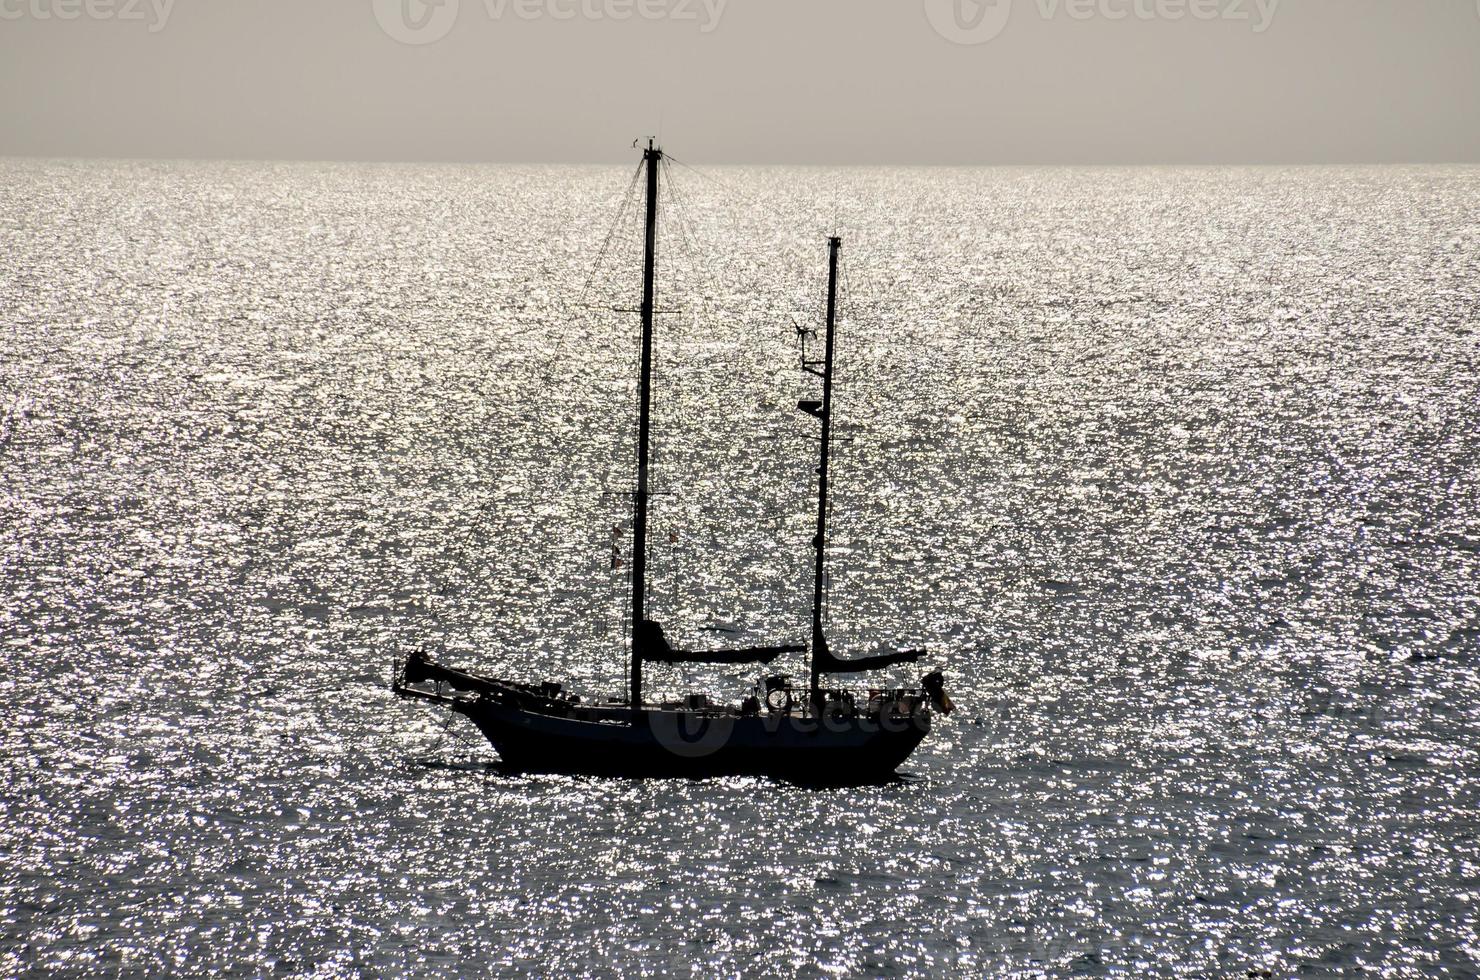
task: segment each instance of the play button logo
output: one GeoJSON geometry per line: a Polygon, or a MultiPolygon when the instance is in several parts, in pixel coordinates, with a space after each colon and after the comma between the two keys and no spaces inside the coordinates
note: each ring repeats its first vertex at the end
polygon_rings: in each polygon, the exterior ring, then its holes
{"type": "Polygon", "coordinates": [[[458,0],[372,0],[376,19],[387,36],[400,43],[410,45],[425,45],[440,40],[449,33],[458,17],[458,0]]]}
{"type": "Polygon", "coordinates": [[[953,43],[965,45],[981,44],[993,40],[1006,28],[1011,12],[1012,0],[924,0],[925,11],[930,24],[940,36],[953,43]]]}

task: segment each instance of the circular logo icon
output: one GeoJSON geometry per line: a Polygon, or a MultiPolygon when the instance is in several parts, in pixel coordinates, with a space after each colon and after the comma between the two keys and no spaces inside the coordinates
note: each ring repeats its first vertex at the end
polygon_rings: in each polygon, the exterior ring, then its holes
{"type": "Polygon", "coordinates": [[[410,45],[426,45],[440,40],[449,33],[457,19],[459,0],[373,0],[374,12],[378,23],[387,36],[400,43],[410,45]]]}
{"type": "Polygon", "coordinates": [[[964,45],[974,45],[989,42],[1001,34],[1006,27],[1011,13],[1012,0],[924,0],[926,16],[933,28],[940,36],[953,43],[964,45]]]}
{"type": "Polygon", "coordinates": [[[686,759],[696,759],[710,756],[725,746],[729,741],[734,729],[734,719],[724,715],[709,717],[687,712],[655,711],[648,715],[650,726],[657,742],[674,755],[686,759]]]}

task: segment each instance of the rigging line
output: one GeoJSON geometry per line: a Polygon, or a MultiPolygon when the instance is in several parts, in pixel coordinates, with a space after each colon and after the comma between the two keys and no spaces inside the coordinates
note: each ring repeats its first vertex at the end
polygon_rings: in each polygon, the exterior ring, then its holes
{"type": "Polygon", "coordinates": [[[717,177],[700,170],[675,157],[668,155],[668,159],[703,179],[710,181],[728,193],[742,199],[747,203],[758,208],[765,208],[764,204],[753,197],[741,191],[732,184],[717,177]]]}
{"type": "MultiPolygon", "coordinates": [[[[625,429],[631,441],[631,458],[638,461],[642,450],[640,420],[642,395],[641,374],[641,334],[639,330],[639,343],[630,349],[629,362],[632,369],[627,377],[639,377],[639,382],[632,389],[632,410],[628,416],[630,428],[625,429]]],[[[661,217],[664,211],[664,197],[660,195],[656,204],[655,223],[653,230],[654,306],[658,302],[657,283],[662,280],[658,274],[662,259],[661,217]]],[[[653,356],[650,364],[649,395],[650,420],[657,410],[656,391],[661,387],[652,383],[652,378],[657,375],[661,351],[655,335],[653,356]]],[[[649,441],[650,491],[657,488],[661,477],[653,471],[660,469],[654,464],[659,454],[659,439],[650,424],[649,441]]],[[[631,622],[625,609],[622,616],[628,625],[623,636],[631,658],[636,624],[631,622]]],[[[624,566],[627,570],[624,577],[630,582],[636,557],[633,553],[624,566]]],[[[635,493],[629,498],[629,516],[635,523],[637,500],[635,493]]],[[[651,547],[645,547],[644,565],[651,554],[651,547]]],[[[655,319],[653,328],[656,335],[657,324],[655,319]]],[[[650,495],[649,504],[651,510],[652,499],[650,495]]]]}
{"type": "Polygon", "coordinates": [[[680,182],[674,178],[671,167],[665,158],[664,166],[668,181],[669,192],[675,203],[675,217],[679,224],[681,234],[694,265],[698,265],[695,243],[700,237],[692,217],[696,212],[690,201],[689,195],[680,182]]]}
{"type": "MultiPolygon", "coordinates": [[[[448,734],[456,714],[449,705],[447,715],[447,719],[438,736],[438,743],[434,752],[439,755],[442,751],[448,734]]],[[[440,694],[441,683],[439,682],[437,686],[440,694]]]]}
{"type": "MultiPolygon", "coordinates": [[[[618,596],[618,610],[623,623],[622,638],[623,649],[627,653],[630,667],[630,661],[635,652],[635,624],[631,617],[631,604],[623,601],[633,586],[633,566],[630,560],[623,565],[622,574],[619,579],[626,587],[621,589],[618,596]]],[[[630,699],[632,695],[631,674],[630,669],[623,672],[623,690],[625,698],[630,699]]],[[[636,501],[634,496],[630,501],[629,517],[635,521],[636,501]]]]}
{"type": "MultiPolygon", "coordinates": [[[[662,383],[666,376],[663,355],[669,346],[657,339],[657,321],[654,317],[653,330],[653,372],[648,389],[653,424],[648,435],[648,477],[654,490],[665,490],[662,464],[663,450],[667,449],[663,436],[666,432],[667,390],[662,383]]],[[[673,185],[665,179],[662,186],[668,191],[657,199],[657,226],[653,232],[653,303],[657,304],[657,291],[662,283],[662,230],[670,213],[669,200],[673,193],[673,185]]],[[[648,554],[654,551],[650,548],[648,554]]]]}
{"type": "Polygon", "coordinates": [[[701,319],[705,312],[715,312],[711,295],[721,292],[724,287],[712,264],[707,264],[701,259],[698,244],[701,237],[691,218],[695,212],[687,193],[675,179],[665,157],[664,172],[667,177],[669,194],[674,203],[672,215],[678,227],[680,248],[688,263],[690,280],[688,284],[689,304],[692,308],[686,331],[679,335],[682,340],[690,340],[703,334],[701,319]]]}
{"type": "Polygon", "coordinates": [[[594,281],[602,266],[612,241],[622,222],[634,197],[638,183],[643,171],[643,164],[640,163],[636,169],[609,228],[592,269],[581,291],[578,305],[583,304],[594,281]]]}
{"type": "MultiPolygon", "coordinates": [[[[446,552],[450,565],[441,573],[432,576],[437,588],[428,606],[429,610],[435,607],[435,600],[446,600],[454,585],[453,578],[462,570],[466,570],[473,548],[475,536],[484,531],[487,514],[502,498],[490,493],[480,494],[482,500],[467,519],[466,529],[451,549],[446,552]]],[[[592,492],[567,491],[563,493],[543,491],[537,493],[541,500],[559,500],[567,503],[592,496],[592,492]]],[[[551,424],[542,417],[535,423],[544,430],[542,434],[548,438],[552,435],[551,424]]],[[[458,576],[476,583],[479,577],[477,571],[468,576],[458,576]]],[[[462,588],[466,588],[468,583],[460,582],[462,588]]]]}
{"type": "Polygon", "coordinates": [[[703,239],[694,220],[699,210],[693,206],[691,197],[680,181],[673,180],[670,176],[670,188],[678,207],[677,213],[680,223],[680,229],[684,237],[684,243],[689,252],[690,261],[695,269],[695,277],[703,286],[706,272],[709,281],[716,287],[720,286],[721,280],[715,271],[715,263],[706,263],[701,260],[699,246],[703,239]]]}
{"type": "Polygon", "coordinates": [[[595,279],[599,275],[614,242],[628,226],[636,223],[636,202],[643,172],[643,164],[639,162],[615,213],[598,255],[581,293],[581,301],[584,302],[595,279]]]}
{"type": "MultiPolygon", "coordinates": [[[[649,521],[648,558],[656,551],[653,543],[660,540],[666,514],[659,504],[658,495],[665,493],[669,484],[666,466],[667,434],[672,428],[674,398],[665,383],[674,340],[671,330],[665,336],[667,343],[659,344],[655,335],[651,368],[650,407],[652,422],[650,433],[650,481],[653,494],[649,499],[650,516],[649,521]]],[[[666,193],[659,198],[657,206],[658,230],[671,220],[679,226],[679,254],[683,253],[682,225],[676,214],[676,203],[669,205],[674,198],[674,189],[666,159],[660,159],[661,172],[666,193]]],[[[661,576],[666,570],[671,580],[672,567],[656,563],[649,563],[650,579],[656,587],[648,591],[658,604],[664,592],[661,576]]],[[[661,281],[662,260],[661,239],[655,229],[654,242],[655,280],[661,281]]],[[[658,296],[655,289],[654,304],[658,296]]],[[[648,618],[657,619],[655,614],[648,618]]]]}
{"type": "MultiPolygon", "coordinates": [[[[667,487],[662,466],[666,447],[663,437],[669,398],[661,381],[666,377],[663,355],[668,346],[658,343],[658,325],[655,317],[653,328],[654,335],[649,388],[650,416],[649,447],[650,487],[653,494],[649,501],[650,510],[656,510],[654,498],[667,487]]],[[[668,214],[667,195],[660,195],[656,210],[654,236],[654,305],[657,305],[663,258],[661,229],[668,214]]],[[[647,557],[651,556],[653,548],[649,547],[647,557]]],[[[651,534],[648,541],[654,540],[651,534]]]]}
{"type": "MultiPolygon", "coordinates": [[[[628,412],[620,413],[615,435],[617,445],[629,445],[632,460],[636,460],[639,438],[638,416],[640,412],[640,384],[630,384],[625,380],[622,384],[630,399],[628,412]]],[[[640,371],[641,348],[639,327],[638,335],[639,343],[617,344],[623,379],[635,379],[640,371]]],[[[646,160],[639,167],[634,179],[634,188],[646,165],[646,160]]],[[[631,310],[622,310],[619,322],[631,323],[627,316],[631,310]]],[[[630,335],[630,327],[624,330],[618,329],[617,340],[630,335]]],[[[629,506],[634,498],[628,493],[629,506]]],[[[629,509],[628,520],[634,516],[629,509]]]]}
{"type": "MultiPolygon", "coordinates": [[[[670,213],[678,228],[680,250],[688,260],[690,278],[696,281],[702,281],[693,238],[697,236],[688,217],[689,207],[686,196],[680,190],[678,184],[673,177],[671,168],[666,157],[662,163],[669,198],[674,202],[670,213]]],[[[666,200],[660,202],[660,207],[666,215],[669,211],[663,208],[666,200]]]]}
{"type": "MultiPolygon", "coordinates": [[[[835,314],[834,337],[834,350],[843,338],[844,326],[848,321],[847,311],[851,310],[847,288],[848,258],[840,254],[838,264],[839,296],[835,314]]],[[[836,456],[837,466],[837,476],[827,503],[827,519],[829,527],[836,527],[833,514],[837,495],[836,490],[844,485],[850,467],[844,463],[845,454],[838,452],[836,456]]],[[[828,563],[824,584],[824,617],[831,623],[832,588],[835,571],[841,563],[834,561],[828,563]]],[[[834,376],[834,402],[831,407],[834,415],[838,414],[841,391],[834,376]]],[[[837,373],[836,358],[833,372],[837,373]]]]}
{"type": "MultiPolygon", "coordinates": [[[[882,444],[882,438],[862,439],[856,436],[850,439],[848,456],[851,466],[858,467],[861,463],[860,452],[864,447],[871,446],[877,447],[882,444]]],[[[880,534],[887,527],[885,523],[886,515],[875,510],[875,519],[860,530],[871,530],[875,533],[864,535],[864,540],[874,541],[879,540],[880,534]]],[[[841,283],[845,300],[851,310],[854,299],[849,265],[845,262],[840,270],[841,283]]],[[[935,345],[921,343],[914,346],[934,348],[935,345]]],[[[891,338],[890,347],[896,346],[891,338]]],[[[850,326],[855,321],[850,317],[850,326]]]]}
{"type": "MultiPolygon", "coordinates": [[[[457,545],[455,545],[450,554],[454,564],[461,564],[470,552],[472,540],[486,513],[497,499],[489,493],[475,511],[457,545]]],[[[451,587],[451,570],[435,577],[441,582],[433,598],[445,599],[451,587]]]]}
{"type": "MultiPolygon", "coordinates": [[[[727,195],[741,199],[752,208],[758,211],[768,211],[768,206],[754,197],[743,192],[733,185],[697,169],[674,157],[667,157],[675,163],[699,177],[716,185],[727,195]]],[[[732,273],[740,257],[736,250],[731,249],[724,252],[726,256],[722,271],[713,271],[719,268],[716,262],[711,271],[711,275],[715,282],[723,285],[728,288],[733,279],[732,273]]],[[[751,313],[752,309],[727,311],[738,314],[751,313]]]]}
{"type": "MultiPolygon", "coordinates": [[[[643,168],[640,163],[635,170],[612,221],[595,262],[575,305],[584,308],[591,307],[586,301],[592,286],[603,267],[615,238],[627,225],[625,219],[629,212],[635,214],[633,203],[643,168]]],[[[555,344],[548,365],[540,376],[547,387],[561,380],[558,371],[560,358],[566,346],[568,330],[558,330],[555,335],[555,344]]],[[[536,424],[543,430],[542,434],[548,439],[553,435],[552,428],[553,422],[541,413],[536,424]]]]}

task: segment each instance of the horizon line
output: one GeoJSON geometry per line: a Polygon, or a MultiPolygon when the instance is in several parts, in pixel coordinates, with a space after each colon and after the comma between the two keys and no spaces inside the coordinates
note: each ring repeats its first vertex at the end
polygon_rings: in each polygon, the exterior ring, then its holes
{"type": "MultiPolygon", "coordinates": [[[[724,160],[682,160],[687,164],[715,167],[854,169],[1080,169],[1186,168],[1191,169],[1234,168],[1412,167],[1480,167],[1480,159],[1251,159],[1215,160],[1188,158],[1157,160],[1090,160],[1070,161],[1061,159],[973,161],[882,160],[878,161],[724,160]]],[[[441,167],[448,166],[625,166],[630,162],[627,158],[587,159],[485,158],[467,159],[432,157],[358,157],[184,155],[76,154],[45,152],[15,152],[0,150],[0,159],[11,160],[88,162],[225,163],[409,166],[441,167]]]]}

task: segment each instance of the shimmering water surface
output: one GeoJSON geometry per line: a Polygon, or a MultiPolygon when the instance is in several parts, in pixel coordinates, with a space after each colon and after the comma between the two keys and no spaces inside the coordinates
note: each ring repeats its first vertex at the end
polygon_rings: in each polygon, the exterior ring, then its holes
{"type": "MultiPolygon", "coordinates": [[[[755,642],[805,638],[811,422],[793,404],[813,391],[795,366],[793,326],[818,320],[829,231],[845,235],[847,301],[840,343],[842,446],[830,618],[839,653],[927,643],[960,704],[890,786],[820,793],[757,780],[631,782],[505,775],[469,725],[387,692],[393,656],[422,645],[455,662],[598,693],[621,691],[623,572],[610,565],[631,476],[635,317],[635,225],[613,221],[631,173],[617,169],[99,163],[0,161],[0,628],[5,781],[0,803],[0,972],[338,975],[417,973],[904,975],[1098,974],[1475,976],[1480,962],[1480,599],[1480,169],[688,170],[675,163],[665,225],[659,355],[655,613],[681,641],[713,642],[706,626],[738,626],[755,642]]],[[[654,670],[658,689],[743,692],[752,676],[654,670]]]]}

